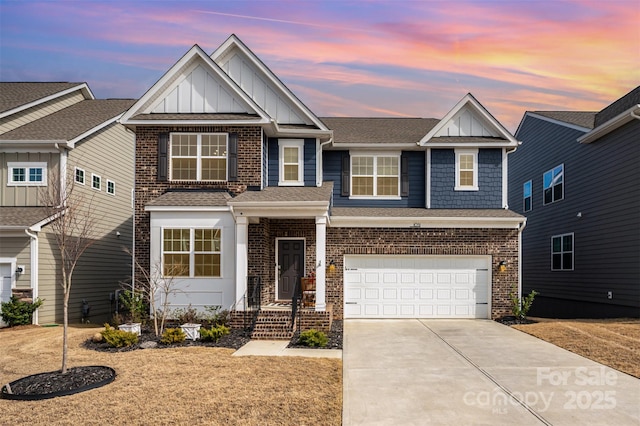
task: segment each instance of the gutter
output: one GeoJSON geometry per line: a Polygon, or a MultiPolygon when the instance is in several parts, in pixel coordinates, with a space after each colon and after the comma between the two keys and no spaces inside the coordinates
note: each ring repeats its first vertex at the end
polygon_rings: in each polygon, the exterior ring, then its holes
{"type": "MultiPolygon", "coordinates": [[[[29,232],[27,228],[24,231],[27,236],[30,237],[30,284],[32,291],[32,297],[34,301],[38,296],[39,290],[38,286],[39,264],[38,251],[39,253],[39,242],[37,234],[29,232]]],[[[33,314],[33,324],[38,324],[38,309],[33,314]]]]}

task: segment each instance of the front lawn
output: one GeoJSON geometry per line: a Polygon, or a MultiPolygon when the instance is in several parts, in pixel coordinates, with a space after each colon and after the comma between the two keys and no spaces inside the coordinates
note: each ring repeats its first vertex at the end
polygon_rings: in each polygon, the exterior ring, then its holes
{"type": "MultiPolygon", "coordinates": [[[[192,346],[194,347],[140,350],[118,353],[99,352],[83,348],[82,343],[101,328],[70,327],[69,366],[102,365],[113,367],[118,374],[115,381],[107,386],[74,395],[40,401],[12,401],[0,399],[1,417],[6,424],[116,424],[139,425],[157,424],[262,425],[337,425],[341,423],[342,401],[342,361],[333,359],[290,357],[232,357],[233,349],[192,346]]],[[[0,330],[0,386],[27,375],[60,369],[62,327],[48,328],[27,326],[0,330]]]]}
{"type": "Polygon", "coordinates": [[[535,319],[540,322],[531,324],[515,325],[513,327],[563,348],[633,376],[640,378],[640,319],[583,319],[575,320],[535,319]]]}

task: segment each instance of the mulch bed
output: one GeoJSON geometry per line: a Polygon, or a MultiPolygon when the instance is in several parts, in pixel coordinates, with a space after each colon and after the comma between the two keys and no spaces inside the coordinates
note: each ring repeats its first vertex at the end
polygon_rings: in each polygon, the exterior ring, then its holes
{"type": "Polygon", "coordinates": [[[533,324],[538,322],[527,318],[523,320],[519,320],[515,318],[517,317],[511,316],[504,316],[506,317],[499,318],[495,320],[495,321],[503,324],[508,326],[524,324],[533,324]]]}
{"type": "Polygon", "coordinates": [[[298,343],[300,331],[296,330],[288,347],[291,348],[319,349],[343,349],[343,320],[332,320],[332,326],[330,332],[327,336],[329,340],[327,345],[323,347],[309,347],[298,343]]]}

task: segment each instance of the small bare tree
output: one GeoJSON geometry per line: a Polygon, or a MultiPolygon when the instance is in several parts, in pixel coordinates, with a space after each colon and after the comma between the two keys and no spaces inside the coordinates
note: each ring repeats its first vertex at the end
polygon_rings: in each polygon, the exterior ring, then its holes
{"type": "Polygon", "coordinates": [[[65,374],[67,370],[68,342],[68,309],[74,271],[81,257],[97,240],[96,213],[93,203],[93,197],[87,197],[76,190],[74,178],[64,179],[55,178],[50,180],[48,187],[42,190],[40,194],[44,212],[51,221],[48,226],[53,236],[59,252],[61,276],[61,285],[63,292],[63,348],[61,373],[65,374]]]}
{"type": "Polygon", "coordinates": [[[161,262],[157,262],[148,269],[143,266],[135,257],[129,248],[125,248],[125,251],[132,256],[135,268],[139,273],[134,280],[135,284],[131,290],[132,292],[142,294],[144,298],[149,304],[150,311],[153,318],[155,336],[159,336],[163,333],[165,323],[169,314],[170,297],[182,291],[176,287],[175,277],[183,275],[184,269],[179,267],[175,267],[171,268],[167,271],[163,271],[161,262]]]}

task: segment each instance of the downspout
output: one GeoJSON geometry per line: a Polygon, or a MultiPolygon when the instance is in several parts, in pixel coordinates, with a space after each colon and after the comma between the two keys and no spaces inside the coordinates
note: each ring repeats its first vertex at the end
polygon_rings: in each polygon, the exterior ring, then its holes
{"type": "Polygon", "coordinates": [[[333,143],[333,136],[331,136],[328,141],[320,143],[318,146],[318,151],[317,149],[316,158],[319,160],[315,163],[318,165],[316,184],[317,188],[318,187],[322,186],[322,179],[323,161],[322,152],[323,146],[333,143]]]}
{"type": "Polygon", "coordinates": [[[520,301],[522,297],[522,233],[526,226],[526,218],[518,228],[518,297],[520,301]]]}
{"type": "Polygon", "coordinates": [[[60,174],[59,179],[59,183],[61,202],[62,205],[62,201],[65,205],[66,203],[67,167],[68,162],[68,158],[67,151],[63,148],[60,147],[56,142],[55,147],[60,153],[60,163],[59,168],[60,174]]]}
{"type": "MultiPolygon", "coordinates": [[[[38,237],[36,233],[30,233],[28,229],[25,229],[25,234],[30,237],[30,284],[32,291],[32,297],[34,301],[38,296],[39,291],[38,287],[39,261],[38,257],[39,247],[39,242],[38,237]]],[[[38,324],[38,309],[33,314],[33,324],[38,324]]]]}

